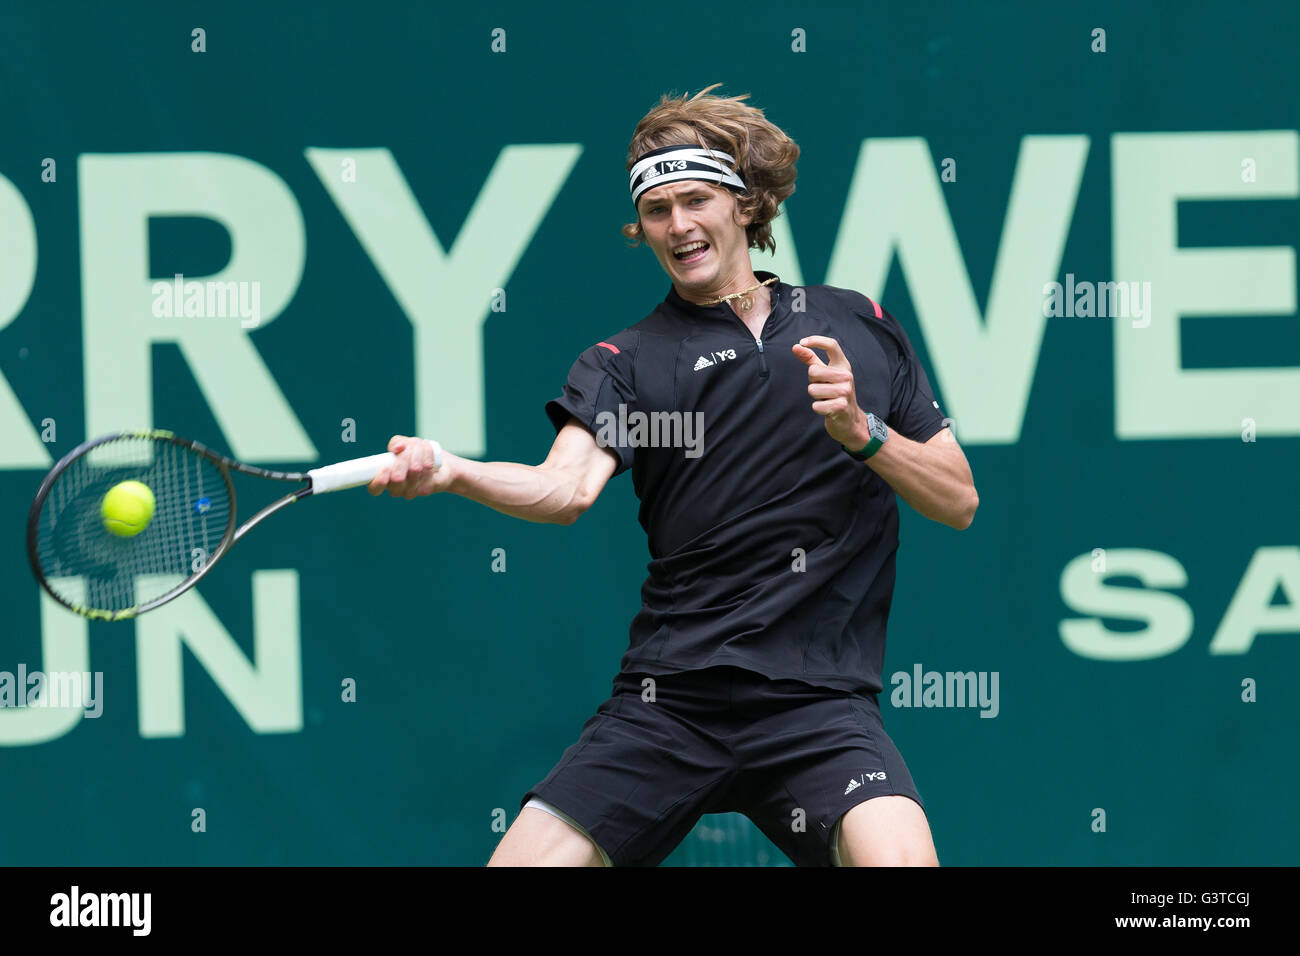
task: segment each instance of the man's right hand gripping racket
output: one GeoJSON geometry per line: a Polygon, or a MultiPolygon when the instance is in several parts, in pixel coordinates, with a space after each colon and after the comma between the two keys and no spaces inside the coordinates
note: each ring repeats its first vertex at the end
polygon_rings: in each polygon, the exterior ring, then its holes
{"type": "MultiPolygon", "coordinates": [[[[364,485],[397,460],[392,452],[342,462],[301,473],[278,472],[246,465],[164,430],[119,433],[84,442],[59,461],[41,483],[29,514],[27,536],[29,560],[38,582],[56,601],[76,613],[95,620],[126,620],[158,607],[195,586],[243,535],[270,515],[303,498],[364,485]],[[301,485],[236,526],[236,498],[231,472],[301,485]]],[[[433,441],[435,470],[443,464],[441,448],[433,441]]]]}

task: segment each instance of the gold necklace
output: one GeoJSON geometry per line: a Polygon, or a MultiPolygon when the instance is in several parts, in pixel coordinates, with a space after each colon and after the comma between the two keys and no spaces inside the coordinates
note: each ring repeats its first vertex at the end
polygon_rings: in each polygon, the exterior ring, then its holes
{"type": "Polygon", "coordinates": [[[760,288],[780,280],[779,277],[774,276],[748,289],[714,299],[702,304],[706,306],[717,305],[737,297],[741,297],[740,307],[742,311],[749,311],[753,304],[750,294],[760,288]]]}

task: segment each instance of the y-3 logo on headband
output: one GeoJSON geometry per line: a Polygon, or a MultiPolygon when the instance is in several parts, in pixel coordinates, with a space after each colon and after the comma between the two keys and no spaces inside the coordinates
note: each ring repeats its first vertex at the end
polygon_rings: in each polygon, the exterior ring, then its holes
{"type": "Polygon", "coordinates": [[[668,172],[678,170],[686,170],[687,164],[685,160],[678,160],[676,161],[664,161],[659,164],[662,172],[668,172]]]}

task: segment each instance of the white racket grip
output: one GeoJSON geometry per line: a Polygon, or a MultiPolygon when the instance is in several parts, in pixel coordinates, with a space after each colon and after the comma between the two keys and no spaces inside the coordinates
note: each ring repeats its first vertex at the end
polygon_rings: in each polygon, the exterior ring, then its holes
{"type": "MultiPolygon", "coordinates": [[[[367,484],[384,468],[391,468],[398,457],[389,451],[381,454],[351,460],[308,471],[308,475],[312,481],[312,494],[320,494],[347,489],[367,484]]],[[[430,440],[434,453],[434,470],[441,468],[443,463],[442,449],[438,442],[430,440]]]]}
{"type": "Polygon", "coordinates": [[[397,456],[390,452],[346,461],[307,471],[312,483],[312,494],[321,494],[356,487],[370,482],[383,468],[393,466],[397,456]]]}

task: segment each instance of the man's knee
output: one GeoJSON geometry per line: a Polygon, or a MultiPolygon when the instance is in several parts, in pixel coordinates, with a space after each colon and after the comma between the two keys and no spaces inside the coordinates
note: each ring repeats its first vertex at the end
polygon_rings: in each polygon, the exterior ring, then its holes
{"type": "Polygon", "coordinates": [[[867,800],[853,807],[841,818],[837,836],[840,865],[845,866],[939,866],[927,819],[921,805],[904,795],[886,795],[867,800]]]}
{"type": "Polygon", "coordinates": [[[526,806],[504,835],[486,866],[604,866],[605,862],[599,849],[593,841],[579,829],[550,812],[526,806]]]}

